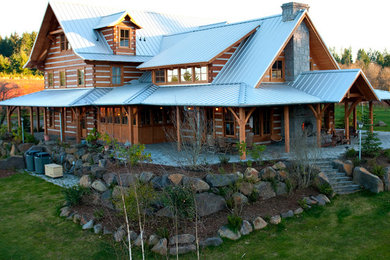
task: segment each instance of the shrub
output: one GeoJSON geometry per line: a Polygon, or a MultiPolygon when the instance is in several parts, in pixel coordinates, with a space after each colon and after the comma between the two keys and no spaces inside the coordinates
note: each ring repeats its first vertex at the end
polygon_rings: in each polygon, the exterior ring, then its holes
{"type": "Polygon", "coordinates": [[[169,231],[166,227],[158,227],[156,230],[156,235],[162,238],[170,239],[169,238],[170,236],[169,231]]]}
{"type": "Polygon", "coordinates": [[[364,156],[371,157],[377,157],[380,153],[381,147],[381,142],[376,133],[371,133],[370,131],[366,131],[364,139],[362,143],[362,153],[364,156]]]}
{"type": "Polygon", "coordinates": [[[95,129],[97,128],[93,128],[88,134],[86,138],[86,141],[89,143],[94,143],[101,137],[100,133],[95,129]]]}
{"type": "Polygon", "coordinates": [[[228,223],[227,225],[229,229],[235,232],[238,232],[240,229],[242,225],[243,221],[241,217],[235,214],[230,214],[232,215],[228,215],[227,220],[228,218],[228,223]]]}
{"type": "Polygon", "coordinates": [[[63,192],[64,196],[64,198],[68,206],[74,206],[80,204],[83,196],[88,193],[89,190],[86,188],[85,188],[78,185],[65,189],[63,192]]]}
{"type": "Polygon", "coordinates": [[[259,196],[259,194],[257,190],[256,192],[255,188],[250,195],[249,193],[248,199],[250,203],[252,203],[256,202],[259,196]]]}
{"type": "Polygon", "coordinates": [[[355,149],[351,148],[353,149],[348,149],[346,152],[346,157],[349,158],[353,158],[357,156],[358,154],[358,153],[355,149]]]}
{"type": "Polygon", "coordinates": [[[266,146],[264,145],[258,145],[254,144],[251,150],[249,150],[249,154],[253,160],[259,164],[261,164],[263,158],[263,154],[266,148],[266,146]]]}
{"type": "Polygon", "coordinates": [[[385,168],[383,166],[379,165],[374,165],[371,170],[372,173],[377,176],[381,178],[384,176],[385,172],[385,168]]]}
{"type": "Polygon", "coordinates": [[[226,171],[224,167],[219,167],[218,170],[219,173],[222,174],[226,174],[226,171]]]}
{"type": "Polygon", "coordinates": [[[354,167],[356,167],[361,166],[362,162],[361,160],[358,159],[360,158],[356,157],[352,160],[354,167]]]}
{"type": "Polygon", "coordinates": [[[329,197],[333,195],[333,190],[330,184],[326,183],[322,184],[321,183],[318,187],[319,192],[329,197]]]}
{"type": "Polygon", "coordinates": [[[221,165],[225,165],[229,163],[230,159],[230,157],[225,154],[222,154],[218,156],[219,160],[221,165]]]}
{"type": "Polygon", "coordinates": [[[242,141],[243,142],[238,142],[237,145],[238,152],[241,157],[245,152],[246,154],[247,149],[247,145],[246,142],[242,141]]]}
{"type": "Polygon", "coordinates": [[[103,209],[99,209],[95,210],[93,214],[96,221],[101,221],[104,217],[104,213],[103,209]]]}
{"type": "Polygon", "coordinates": [[[168,186],[164,191],[163,201],[165,206],[169,207],[176,216],[182,219],[190,219],[194,218],[196,209],[195,208],[195,203],[193,191],[191,187],[185,186],[168,186]]]}

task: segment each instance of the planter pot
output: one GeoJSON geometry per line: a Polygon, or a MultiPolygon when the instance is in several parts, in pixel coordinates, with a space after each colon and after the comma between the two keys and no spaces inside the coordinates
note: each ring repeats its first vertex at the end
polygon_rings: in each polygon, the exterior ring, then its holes
{"type": "Polygon", "coordinates": [[[50,139],[49,135],[46,135],[45,133],[44,137],[44,141],[49,141],[50,139]]]}

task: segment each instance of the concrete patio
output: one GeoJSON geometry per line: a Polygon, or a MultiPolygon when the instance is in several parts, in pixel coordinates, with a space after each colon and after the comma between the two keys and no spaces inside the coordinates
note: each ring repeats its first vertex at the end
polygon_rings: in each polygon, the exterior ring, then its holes
{"type": "MultiPolygon", "coordinates": [[[[151,153],[152,161],[153,164],[158,164],[170,166],[186,166],[190,164],[184,151],[180,152],[177,151],[175,143],[161,143],[159,144],[154,144],[146,145],[146,152],[151,153]]],[[[336,159],[348,149],[353,148],[358,151],[359,147],[359,137],[351,137],[351,144],[347,145],[338,145],[333,147],[313,148],[316,149],[316,159],[336,159]]],[[[283,160],[293,159],[293,152],[287,153],[284,152],[284,142],[267,145],[266,151],[264,153],[264,160],[272,160],[285,159],[283,160]]],[[[220,162],[218,153],[214,152],[206,152],[200,156],[199,163],[204,164],[216,164],[220,162]]],[[[390,149],[390,132],[376,132],[382,143],[382,149],[390,149]]],[[[225,154],[230,158],[229,162],[241,162],[240,157],[237,152],[230,154],[225,154]]],[[[313,143],[313,147],[315,147],[316,138],[315,137],[308,138],[309,143],[313,143]]]]}

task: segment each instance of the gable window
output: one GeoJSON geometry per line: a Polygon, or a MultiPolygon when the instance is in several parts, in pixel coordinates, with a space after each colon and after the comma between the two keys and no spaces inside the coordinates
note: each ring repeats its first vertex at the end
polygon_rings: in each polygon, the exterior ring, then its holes
{"type": "Polygon", "coordinates": [[[155,82],[158,83],[165,83],[165,71],[163,70],[157,70],[159,71],[155,71],[155,82]]]}
{"type": "Polygon", "coordinates": [[[195,67],[195,80],[196,82],[203,81],[207,81],[207,67],[205,66],[201,66],[203,67],[195,67]]]}
{"type": "Polygon", "coordinates": [[[274,80],[282,80],[284,79],[283,62],[282,60],[276,60],[272,67],[271,74],[271,78],[274,80]]]}
{"type": "Polygon", "coordinates": [[[235,134],[234,118],[233,114],[229,110],[225,108],[224,111],[224,130],[225,136],[234,136],[235,134]]]}
{"type": "Polygon", "coordinates": [[[120,47],[130,47],[130,30],[128,29],[120,29],[120,47]]]}
{"type": "Polygon", "coordinates": [[[54,76],[52,72],[48,73],[48,85],[49,87],[53,87],[54,83],[54,76]]]}
{"type": "Polygon", "coordinates": [[[171,83],[174,82],[178,82],[179,80],[179,73],[178,69],[168,69],[167,72],[167,82],[171,83]]]}
{"type": "Polygon", "coordinates": [[[115,85],[120,85],[122,82],[122,76],[121,67],[119,67],[113,66],[112,69],[112,84],[115,85]]]}
{"type": "Polygon", "coordinates": [[[61,34],[60,37],[60,50],[63,51],[70,49],[70,46],[68,41],[65,35],[63,34],[61,34]]]}
{"type": "Polygon", "coordinates": [[[84,69],[77,69],[77,78],[78,86],[84,86],[85,84],[85,73],[84,69]]]}
{"type": "Polygon", "coordinates": [[[60,71],[60,85],[61,87],[65,87],[66,85],[66,75],[65,71],[60,71]]]}
{"type": "Polygon", "coordinates": [[[192,82],[193,80],[193,74],[192,67],[190,68],[182,68],[180,72],[181,74],[181,82],[183,83],[192,82]]]}

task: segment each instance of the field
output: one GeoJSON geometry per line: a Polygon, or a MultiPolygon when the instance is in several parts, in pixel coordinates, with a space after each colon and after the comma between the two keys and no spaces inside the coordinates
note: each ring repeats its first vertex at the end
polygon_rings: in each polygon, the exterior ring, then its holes
{"type": "Polygon", "coordinates": [[[35,92],[40,91],[44,89],[44,83],[43,79],[16,79],[4,78],[0,78],[0,86],[4,83],[11,85],[16,85],[19,87],[18,88],[12,91],[11,96],[19,96],[24,95],[35,92]]]}
{"type": "MultiPolygon", "coordinates": [[[[235,242],[226,241],[221,247],[201,250],[201,259],[390,259],[390,251],[387,246],[390,239],[390,192],[374,195],[364,192],[341,197],[334,199],[330,206],[313,208],[300,216],[284,221],[279,226],[270,226],[261,231],[255,232],[235,242]]],[[[82,231],[79,225],[70,221],[66,221],[58,217],[58,209],[63,202],[62,189],[38,178],[23,174],[17,174],[0,179],[0,258],[7,259],[116,259],[121,255],[118,246],[113,246],[110,237],[99,237],[88,231],[82,231]]],[[[155,255],[148,251],[146,259],[166,259],[155,255]]],[[[196,259],[196,254],[191,254],[179,258],[184,259],[196,259]]],[[[139,251],[135,251],[135,259],[140,259],[139,251]]]]}

